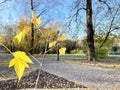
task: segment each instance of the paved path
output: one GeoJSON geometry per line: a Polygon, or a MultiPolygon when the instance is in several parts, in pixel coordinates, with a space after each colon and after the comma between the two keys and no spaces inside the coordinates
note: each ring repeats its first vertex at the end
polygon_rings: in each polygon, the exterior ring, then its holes
{"type": "MultiPolygon", "coordinates": [[[[98,68],[87,66],[78,65],[65,63],[64,62],[45,60],[43,67],[43,71],[44,70],[51,73],[67,79],[78,83],[82,83],[81,84],[96,90],[95,88],[97,88],[97,90],[120,90],[120,71],[104,69],[98,68]]],[[[37,65],[36,63],[35,65],[37,65]]]]}

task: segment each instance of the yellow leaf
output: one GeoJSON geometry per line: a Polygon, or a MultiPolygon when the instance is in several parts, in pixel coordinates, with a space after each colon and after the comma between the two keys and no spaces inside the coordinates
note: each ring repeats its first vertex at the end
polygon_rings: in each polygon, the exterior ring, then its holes
{"type": "Polygon", "coordinates": [[[52,41],[54,42],[49,43],[49,48],[54,47],[55,46],[57,42],[56,41],[52,41]]]}
{"type": "Polygon", "coordinates": [[[13,53],[13,55],[15,58],[19,58],[19,61],[21,58],[23,62],[32,63],[33,63],[29,57],[27,56],[25,52],[19,51],[17,51],[13,53]]]}
{"type": "Polygon", "coordinates": [[[14,66],[14,68],[19,80],[20,80],[23,75],[25,68],[29,68],[28,63],[32,63],[31,64],[33,63],[29,57],[24,53],[26,52],[18,51],[13,53],[12,53],[14,57],[15,58],[11,60],[9,64],[9,68],[10,67],[14,66]]]}
{"type": "Polygon", "coordinates": [[[35,18],[36,17],[34,11],[32,11],[32,18],[35,18]]]}
{"type": "Polygon", "coordinates": [[[12,59],[9,64],[9,67],[11,67],[15,65],[15,61],[16,60],[12,59]]]}
{"type": "Polygon", "coordinates": [[[30,30],[30,28],[31,27],[28,26],[24,27],[22,31],[15,36],[14,39],[18,41],[19,44],[22,40],[23,38],[24,40],[25,35],[27,35],[30,30]]]}
{"type": "Polygon", "coordinates": [[[18,64],[17,62],[14,66],[14,68],[19,80],[20,80],[23,75],[25,68],[23,64],[22,66],[22,64],[18,62],[18,64]]]}
{"type": "Polygon", "coordinates": [[[31,20],[34,25],[39,25],[40,23],[40,17],[38,18],[37,19],[33,10],[32,12],[32,20],[31,20]]]}
{"type": "Polygon", "coordinates": [[[59,41],[62,41],[67,40],[67,36],[60,36],[56,39],[59,41]]]}
{"type": "Polygon", "coordinates": [[[23,38],[22,30],[21,32],[17,34],[14,38],[14,40],[17,40],[19,44],[22,40],[23,38]]]}
{"type": "Polygon", "coordinates": [[[66,49],[67,48],[63,47],[59,49],[60,56],[61,55],[65,55],[66,49]]]}
{"type": "Polygon", "coordinates": [[[40,22],[40,17],[36,19],[36,23],[34,24],[38,25],[42,22],[40,22]]]}

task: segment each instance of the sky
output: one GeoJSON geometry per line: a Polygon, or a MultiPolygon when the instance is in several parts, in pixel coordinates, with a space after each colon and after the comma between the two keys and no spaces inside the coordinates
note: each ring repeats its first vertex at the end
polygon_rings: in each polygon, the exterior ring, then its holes
{"type": "MultiPolygon", "coordinates": [[[[42,1],[46,4],[40,4],[40,6],[35,9],[36,15],[47,6],[48,9],[46,13],[40,16],[41,17],[41,21],[43,22],[52,21],[58,21],[65,26],[69,19],[67,18],[75,12],[72,12],[71,10],[73,7],[73,1],[76,1],[74,0],[53,0],[56,2],[52,2],[52,0],[48,0],[48,2],[45,1],[47,0],[44,0],[42,1]]],[[[0,13],[1,11],[0,17],[0,21],[1,19],[0,23],[5,24],[18,24],[19,20],[21,16],[28,17],[30,17],[31,14],[30,9],[30,3],[29,1],[31,0],[11,0],[13,1],[8,1],[6,4],[0,5],[0,13]],[[2,10],[3,9],[5,10],[2,10]]],[[[68,38],[73,39],[75,35],[75,40],[76,38],[81,39],[85,36],[86,36],[86,32],[84,31],[86,26],[85,24],[86,20],[86,16],[85,11],[81,11],[83,12],[80,12],[80,16],[81,16],[80,18],[82,22],[85,22],[80,26],[80,30],[78,32],[75,27],[76,27],[76,24],[74,20],[73,21],[71,25],[71,30],[67,29],[66,32],[66,34],[70,37],[68,38]]],[[[93,2],[93,9],[96,9],[96,3],[99,7],[100,6],[102,5],[96,1],[98,0],[95,0],[95,2],[93,2]]],[[[96,18],[96,22],[101,20],[101,24],[106,22],[102,22],[102,18],[98,17],[96,18]]],[[[99,16],[103,15],[104,13],[101,9],[101,12],[99,16]]],[[[107,0],[111,5],[112,3],[110,1],[112,0],[107,0]]],[[[107,6],[103,5],[101,6],[106,7],[107,6]]],[[[35,0],[37,1],[39,0],[35,0]]],[[[120,0],[116,0],[118,1],[120,0]]]]}
{"type": "MultiPolygon", "coordinates": [[[[11,2],[8,2],[6,6],[6,3],[3,7],[3,8],[5,7],[8,9],[2,10],[2,12],[1,19],[4,20],[5,24],[7,22],[9,22],[9,18],[13,19],[13,21],[19,21],[20,18],[23,14],[25,17],[26,13],[29,18],[31,12],[30,11],[30,5],[29,7],[30,3],[27,1],[31,1],[29,0],[24,1],[26,0],[17,0],[14,2],[15,1],[11,2]],[[14,4],[18,3],[17,4],[17,5],[14,4]],[[24,2],[21,2],[22,1],[24,2]]],[[[54,19],[61,21],[59,22],[63,22],[63,20],[65,20],[68,16],[69,10],[68,10],[71,3],[72,3],[71,1],[73,0],[62,0],[66,2],[65,3],[63,2],[58,2],[57,5],[53,5],[54,3],[52,4],[53,6],[48,5],[50,6],[50,9],[48,9],[47,13],[43,15],[42,16],[44,20],[48,20],[46,19],[51,18],[52,20],[56,20],[54,19]],[[49,14],[49,18],[48,16],[49,14]]],[[[40,12],[41,10],[39,9],[43,9],[41,8],[46,6],[41,5],[41,7],[36,7],[40,10],[35,12],[40,12]]]]}
{"type": "MultiPolygon", "coordinates": [[[[57,21],[64,25],[66,25],[68,18],[70,14],[71,4],[72,6],[73,0],[57,0],[57,2],[49,2],[45,3],[44,1],[45,5],[43,4],[42,4],[38,7],[37,8],[35,11],[37,16],[40,11],[41,13],[41,9],[44,9],[44,7],[48,6],[49,9],[48,9],[46,13],[40,16],[41,17],[41,21],[43,22],[52,21],[50,22],[55,21],[57,21]],[[49,3],[51,4],[48,4],[49,3]]],[[[30,16],[31,12],[30,11],[30,3],[29,1],[31,0],[15,0],[17,1],[9,2],[6,4],[4,5],[7,5],[2,7],[5,8],[3,7],[8,7],[8,8],[2,11],[1,20],[1,22],[4,22],[4,24],[14,24],[18,23],[21,16],[31,17],[30,16]]],[[[69,32],[71,31],[66,30],[66,34],[67,34],[70,39],[74,33],[69,32]],[[71,34],[68,34],[69,33],[71,34]]],[[[72,27],[74,27],[75,22],[74,24],[73,22],[72,27]]],[[[80,38],[84,37],[80,35],[80,37],[78,38],[80,38]]],[[[52,0],[47,0],[50,1],[52,0]]]]}

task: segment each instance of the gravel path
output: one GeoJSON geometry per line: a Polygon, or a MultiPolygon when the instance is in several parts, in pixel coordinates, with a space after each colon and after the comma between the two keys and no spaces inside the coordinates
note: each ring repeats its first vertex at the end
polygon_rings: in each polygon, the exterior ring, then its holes
{"type": "MultiPolygon", "coordinates": [[[[96,90],[120,90],[120,71],[116,70],[111,70],[99,68],[87,66],[80,65],[70,64],[58,61],[51,61],[46,60],[44,61],[43,70],[44,70],[51,73],[67,79],[78,83],[82,83],[81,84],[91,88],[96,90]]],[[[37,64],[34,65],[37,66],[37,64]]]]}

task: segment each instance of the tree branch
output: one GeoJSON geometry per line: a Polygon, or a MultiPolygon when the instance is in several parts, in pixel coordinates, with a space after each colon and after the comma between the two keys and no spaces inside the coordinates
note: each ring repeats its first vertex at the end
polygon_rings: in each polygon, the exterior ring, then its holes
{"type": "Polygon", "coordinates": [[[47,9],[43,10],[37,17],[37,18],[41,16],[41,15],[47,11],[47,9]]]}
{"type": "Polygon", "coordinates": [[[110,8],[109,3],[108,5],[106,1],[98,0],[98,1],[103,3],[104,4],[109,8],[107,9],[111,11],[111,6],[110,8]]]}
{"type": "Polygon", "coordinates": [[[111,32],[119,28],[116,28],[112,29],[113,24],[115,20],[117,14],[120,8],[120,6],[119,6],[116,11],[115,14],[114,14],[110,24],[108,32],[104,40],[100,46],[98,47],[100,48],[104,45],[108,38],[111,32]]]}

